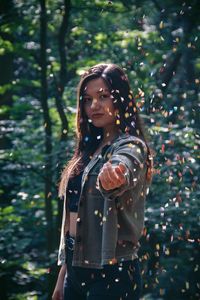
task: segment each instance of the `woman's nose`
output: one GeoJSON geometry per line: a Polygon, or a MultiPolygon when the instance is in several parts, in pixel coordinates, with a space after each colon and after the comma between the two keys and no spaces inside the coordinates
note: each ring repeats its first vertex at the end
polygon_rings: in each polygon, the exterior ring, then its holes
{"type": "Polygon", "coordinates": [[[91,107],[92,109],[100,107],[99,106],[99,102],[95,97],[92,102],[91,107]]]}

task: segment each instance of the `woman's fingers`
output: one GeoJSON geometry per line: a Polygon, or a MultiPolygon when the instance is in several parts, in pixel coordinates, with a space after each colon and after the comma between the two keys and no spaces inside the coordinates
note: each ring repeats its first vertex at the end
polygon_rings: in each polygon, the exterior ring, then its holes
{"type": "Polygon", "coordinates": [[[119,166],[120,170],[125,174],[127,171],[127,170],[126,166],[122,163],[120,163],[119,166]]]}
{"type": "Polygon", "coordinates": [[[126,178],[125,175],[124,175],[127,169],[126,168],[121,162],[119,165],[119,166],[113,168],[111,163],[110,162],[106,162],[108,163],[105,163],[99,175],[99,179],[103,188],[107,190],[116,188],[120,186],[126,182],[126,178]]]}
{"type": "Polygon", "coordinates": [[[112,179],[111,179],[108,171],[106,165],[104,165],[99,175],[99,179],[103,188],[107,190],[112,189],[112,179]]]}
{"type": "Polygon", "coordinates": [[[127,172],[127,168],[121,163],[120,162],[119,166],[115,167],[115,170],[118,176],[123,183],[126,182],[123,180],[126,180],[125,173],[127,172]]]}
{"type": "Polygon", "coordinates": [[[116,173],[113,169],[111,165],[109,164],[105,164],[102,169],[100,175],[101,185],[102,183],[103,188],[108,190],[111,189],[112,189],[120,185],[119,179],[116,173]]]}

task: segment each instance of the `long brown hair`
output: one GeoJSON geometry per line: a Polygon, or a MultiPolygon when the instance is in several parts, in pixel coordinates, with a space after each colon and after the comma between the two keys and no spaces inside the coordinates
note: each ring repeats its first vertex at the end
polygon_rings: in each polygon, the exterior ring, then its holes
{"type": "Polygon", "coordinates": [[[83,96],[84,90],[88,82],[93,79],[102,78],[107,85],[113,99],[113,103],[114,107],[117,111],[116,118],[116,123],[121,133],[127,133],[141,138],[145,143],[148,149],[147,166],[147,180],[150,184],[152,180],[153,166],[153,151],[149,146],[147,140],[144,123],[140,116],[139,117],[138,109],[134,100],[128,79],[123,70],[118,66],[114,64],[104,64],[98,64],[92,67],[82,75],[77,91],[77,104],[76,127],[76,133],[77,139],[74,154],[70,161],[67,164],[62,172],[61,179],[59,186],[59,197],[63,197],[66,191],[66,188],[69,178],[79,174],[80,172],[89,161],[103,139],[103,129],[95,127],[92,123],[90,123],[84,111],[83,104],[83,96]]]}

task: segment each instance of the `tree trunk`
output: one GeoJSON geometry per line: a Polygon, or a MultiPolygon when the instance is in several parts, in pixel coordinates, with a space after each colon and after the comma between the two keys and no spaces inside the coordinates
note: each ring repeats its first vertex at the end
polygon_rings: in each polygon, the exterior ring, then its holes
{"type": "MultiPolygon", "coordinates": [[[[58,161],[58,178],[60,175],[60,169],[63,167],[59,164],[63,161],[63,153],[65,153],[66,143],[68,131],[68,121],[67,119],[64,111],[62,98],[63,96],[64,88],[67,82],[68,78],[67,74],[66,43],[66,36],[68,31],[69,25],[69,21],[71,5],[71,0],[64,0],[64,12],[63,17],[60,28],[58,37],[58,41],[60,61],[60,70],[58,88],[58,95],[56,98],[56,105],[61,121],[61,128],[62,132],[61,133],[60,146],[61,148],[57,159],[58,161]]],[[[58,200],[58,204],[57,225],[58,230],[61,226],[63,203],[62,201],[58,200]]]]}
{"type": "Polygon", "coordinates": [[[47,26],[46,9],[46,5],[45,0],[40,0],[41,11],[40,22],[40,37],[41,53],[40,57],[41,61],[40,60],[41,72],[41,104],[43,112],[44,125],[45,135],[45,152],[46,156],[45,163],[45,210],[47,226],[47,249],[49,254],[53,249],[53,243],[54,239],[53,228],[52,205],[52,133],[51,122],[49,113],[47,91],[47,59],[46,55],[47,41],[47,26]]]}
{"type": "Polygon", "coordinates": [[[61,140],[65,140],[67,136],[68,128],[68,123],[63,107],[62,98],[67,79],[67,63],[66,56],[65,43],[65,39],[69,24],[69,17],[71,5],[71,0],[64,0],[64,13],[62,21],[59,32],[58,39],[59,52],[60,60],[60,75],[58,89],[58,97],[56,97],[56,105],[61,121],[62,126],[61,129],[61,140]]]}

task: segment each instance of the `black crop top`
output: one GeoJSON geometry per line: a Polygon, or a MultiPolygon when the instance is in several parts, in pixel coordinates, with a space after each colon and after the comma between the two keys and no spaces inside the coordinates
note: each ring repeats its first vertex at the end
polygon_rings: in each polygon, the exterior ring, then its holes
{"type": "Polygon", "coordinates": [[[74,177],[69,179],[68,185],[66,193],[69,211],[72,212],[77,212],[78,210],[78,204],[80,196],[81,188],[81,184],[83,172],[82,170],[81,173],[78,175],[74,177]]]}

